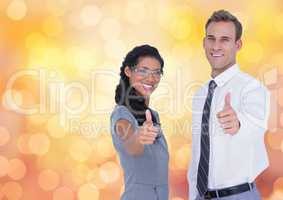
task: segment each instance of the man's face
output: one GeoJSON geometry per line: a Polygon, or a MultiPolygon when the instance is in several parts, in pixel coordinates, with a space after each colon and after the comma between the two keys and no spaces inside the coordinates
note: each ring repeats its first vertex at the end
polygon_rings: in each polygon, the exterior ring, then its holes
{"type": "Polygon", "coordinates": [[[224,71],[231,66],[236,63],[236,55],[237,51],[241,48],[242,42],[240,39],[236,41],[236,30],[235,25],[231,22],[226,22],[222,21],[220,22],[211,22],[208,26],[206,30],[206,35],[204,39],[203,46],[205,50],[206,56],[212,68],[212,71],[217,75],[224,71]]]}

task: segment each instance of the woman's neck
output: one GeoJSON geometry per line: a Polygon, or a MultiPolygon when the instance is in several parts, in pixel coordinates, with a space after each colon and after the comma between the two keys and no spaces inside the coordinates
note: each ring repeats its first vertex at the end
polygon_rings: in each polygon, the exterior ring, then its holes
{"type": "Polygon", "coordinates": [[[149,99],[150,101],[149,97],[145,97],[145,104],[148,108],[149,106],[149,99]]]}
{"type": "Polygon", "coordinates": [[[148,96],[144,96],[136,90],[135,90],[137,95],[138,95],[144,99],[145,101],[144,102],[147,107],[149,107],[149,105],[150,97],[148,96]]]}

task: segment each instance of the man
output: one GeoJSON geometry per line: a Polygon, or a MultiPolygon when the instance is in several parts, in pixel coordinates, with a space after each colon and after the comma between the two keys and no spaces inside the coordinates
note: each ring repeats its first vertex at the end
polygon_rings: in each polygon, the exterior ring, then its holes
{"type": "Polygon", "coordinates": [[[211,80],[197,91],[193,99],[192,138],[192,160],[189,169],[188,177],[189,181],[189,192],[190,200],[211,199],[230,200],[234,199],[241,200],[248,200],[261,199],[256,187],[255,182],[256,177],[268,166],[268,160],[264,142],[264,134],[267,128],[267,124],[269,105],[269,93],[265,87],[258,81],[247,74],[242,72],[236,62],[236,54],[241,49],[242,45],[241,37],[242,33],[242,26],[238,19],[230,13],[224,10],[213,12],[213,14],[206,23],[206,33],[203,44],[207,58],[211,67],[211,80]]]}

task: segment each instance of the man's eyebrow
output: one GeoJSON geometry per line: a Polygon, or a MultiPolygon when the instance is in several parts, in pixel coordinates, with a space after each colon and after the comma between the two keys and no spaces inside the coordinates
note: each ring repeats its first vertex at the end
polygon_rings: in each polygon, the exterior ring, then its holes
{"type": "Polygon", "coordinates": [[[227,36],[223,36],[220,38],[225,39],[231,39],[231,37],[227,36]]]}
{"type": "MultiPolygon", "coordinates": [[[[233,39],[231,37],[227,36],[222,36],[219,38],[224,39],[230,39],[228,40],[233,39]]],[[[215,38],[215,36],[213,35],[208,35],[205,37],[211,38],[215,38]]]]}
{"type": "Polygon", "coordinates": [[[211,37],[215,38],[215,36],[213,35],[208,35],[205,37],[210,37],[211,39],[211,37]]]}

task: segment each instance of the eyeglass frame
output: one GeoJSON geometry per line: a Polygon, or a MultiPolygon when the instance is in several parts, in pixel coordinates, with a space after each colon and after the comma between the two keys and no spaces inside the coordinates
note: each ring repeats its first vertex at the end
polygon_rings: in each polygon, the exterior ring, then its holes
{"type": "Polygon", "coordinates": [[[151,70],[145,67],[142,68],[144,69],[138,69],[137,66],[135,66],[132,68],[132,72],[133,71],[139,75],[145,78],[145,77],[149,77],[149,75],[151,75],[155,78],[161,79],[160,78],[162,77],[163,73],[160,69],[156,70],[151,70]],[[140,70],[145,70],[146,72],[146,74],[141,74],[141,71],[137,71],[140,70]],[[156,72],[158,72],[161,74],[156,74],[156,72]]]}

